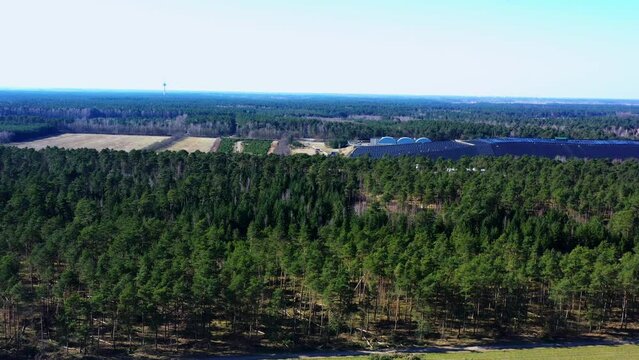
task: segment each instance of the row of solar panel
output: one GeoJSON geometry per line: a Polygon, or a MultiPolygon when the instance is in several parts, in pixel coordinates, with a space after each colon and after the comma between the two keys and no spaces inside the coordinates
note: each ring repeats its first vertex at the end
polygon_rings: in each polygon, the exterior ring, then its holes
{"type": "Polygon", "coordinates": [[[533,138],[517,138],[510,137],[506,138],[498,138],[478,139],[471,142],[476,143],[480,142],[493,144],[500,143],[535,143],[558,144],[573,144],[596,145],[639,145],[639,141],[625,140],[606,140],[574,139],[560,139],[562,138],[555,139],[533,138]]]}
{"type": "Polygon", "coordinates": [[[356,157],[367,156],[373,158],[409,156],[424,156],[434,158],[458,159],[465,156],[502,156],[506,155],[521,156],[525,155],[554,158],[561,157],[626,159],[627,158],[639,158],[639,141],[626,141],[574,140],[564,141],[560,140],[550,141],[534,141],[537,139],[511,138],[507,139],[481,139],[468,142],[442,141],[426,143],[418,143],[389,146],[361,146],[356,148],[351,156],[356,157]]]}
{"type": "Polygon", "coordinates": [[[439,141],[435,142],[425,143],[401,144],[390,146],[386,145],[376,146],[360,146],[355,149],[351,156],[353,157],[368,156],[372,158],[381,158],[385,156],[395,157],[402,156],[420,156],[454,158],[465,156],[473,156],[468,150],[472,150],[475,146],[451,141],[439,141]]]}
{"type": "Polygon", "coordinates": [[[630,158],[639,158],[639,144],[564,144],[542,143],[502,143],[491,146],[496,156],[509,155],[522,156],[526,155],[544,157],[563,157],[570,158],[574,157],[579,158],[617,158],[621,159],[630,158]]]}

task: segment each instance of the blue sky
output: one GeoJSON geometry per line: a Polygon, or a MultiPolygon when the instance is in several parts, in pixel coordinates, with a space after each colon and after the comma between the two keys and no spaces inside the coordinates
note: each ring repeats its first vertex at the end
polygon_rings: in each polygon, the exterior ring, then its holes
{"type": "Polygon", "coordinates": [[[574,0],[539,1],[397,0],[274,0],[268,1],[246,0],[101,0],[0,0],[0,88],[160,89],[165,80],[169,89],[229,91],[504,96],[623,98],[639,99],[639,0],[580,1],[574,0]]]}

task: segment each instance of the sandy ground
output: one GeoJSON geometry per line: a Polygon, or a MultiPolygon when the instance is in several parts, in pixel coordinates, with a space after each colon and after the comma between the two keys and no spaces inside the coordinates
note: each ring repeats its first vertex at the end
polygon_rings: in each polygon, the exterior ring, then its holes
{"type": "Polygon", "coordinates": [[[89,148],[98,150],[107,149],[130,151],[136,149],[142,149],[150,145],[168,138],[167,136],[122,135],[92,134],[64,134],[62,135],[26,142],[8,144],[18,147],[25,148],[32,148],[37,150],[49,147],[57,147],[70,149],[85,148],[89,148]]]}
{"type": "Polygon", "coordinates": [[[355,150],[355,146],[348,146],[339,150],[340,154],[344,156],[350,156],[351,153],[355,150]]]}
{"type": "Polygon", "coordinates": [[[318,153],[315,149],[303,147],[304,148],[292,148],[291,150],[291,154],[293,155],[300,154],[315,155],[318,153]]]}
{"type": "Polygon", "coordinates": [[[324,143],[320,141],[302,140],[298,141],[304,146],[300,148],[292,148],[291,153],[294,154],[305,154],[309,155],[322,154],[326,155],[328,149],[324,143]]]}
{"type": "Polygon", "coordinates": [[[279,141],[276,140],[272,141],[272,142],[268,151],[267,154],[273,154],[277,148],[279,141]]]}
{"type": "Polygon", "coordinates": [[[243,153],[244,147],[244,145],[242,141],[238,141],[234,143],[233,153],[243,153]]]}
{"type": "Polygon", "coordinates": [[[322,141],[304,139],[298,141],[305,147],[299,148],[295,148],[291,149],[291,154],[304,154],[313,155],[317,154],[328,155],[334,152],[336,152],[344,156],[348,156],[354,150],[354,146],[350,146],[340,149],[336,149],[329,147],[322,141]]]}
{"type": "Polygon", "coordinates": [[[217,152],[221,144],[221,138],[215,138],[211,147],[209,150],[209,152],[213,153],[217,152]]]}
{"type": "Polygon", "coordinates": [[[198,151],[205,152],[209,152],[212,148],[216,141],[218,141],[218,138],[191,137],[190,137],[186,137],[170,146],[165,150],[176,151],[184,150],[188,152],[193,152],[198,151]]]}

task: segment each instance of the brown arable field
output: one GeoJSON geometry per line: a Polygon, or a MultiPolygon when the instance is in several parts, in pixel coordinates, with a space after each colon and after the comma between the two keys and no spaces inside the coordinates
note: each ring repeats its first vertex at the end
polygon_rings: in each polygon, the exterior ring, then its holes
{"type": "Polygon", "coordinates": [[[94,134],[78,134],[71,133],[25,142],[9,144],[17,147],[24,148],[43,149],[47,147],[57,147],[70,149],[89,148],[98,150],[107,149],[130,151],[137,149],[143,149],[157,142],[167,139],[167,136],[124,135],[94,134]]]}
{"type": "Polygon", "coordinates": [[[184,150],[188,152],[193,152],[197,151],[206,152],[211,152],[216,142],[219,142],[219,138],[190,137],[186,137],[173,144],[165,150],[173,151],[177,151],[184,150]]]}

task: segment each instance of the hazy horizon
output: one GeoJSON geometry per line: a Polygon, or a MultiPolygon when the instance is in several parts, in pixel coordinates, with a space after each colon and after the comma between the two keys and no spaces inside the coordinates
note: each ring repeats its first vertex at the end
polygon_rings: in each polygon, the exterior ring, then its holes
{"type": "Polygon", "coordinates": [[[114,0],[110,2],[67,0],[53,2],[27,0],[19,2],[2,2],[0,28],[7,52],[0,60],[0,88],[20,90],[80,90],[161,91],[166,80],[168,91],[297,94],[527,98],[556,99],[639,100],[639,74],[634,63],[639,51],[634,45],[639,26],[633,15],[639,12],[639,3],[624,0],[567,2],[537,1],[446,1],[327,1],[323,2],[280,0],[264,3],[254,0],[241,0],[233,2],[191,0],[135,1],[114,0]]]}
{"type": "MultiPolygon", "coordinates": [[[[585,104],[596,103],[611,103],[626,102],[633,106],[639,105],[639,98],[609,98],[601,97],[597,98],[587,97],[561,97],[525,96],[481,95],[430,94],[394,94],[374,93],[304,92],[258,91],[250,91],[234,90],[230,91],[218,90],[198,90],[180,89],[172,90],[167,88],[166,95],[204,94],[237,95],[308,96],[362,97],[381,98],[390,97],[398,97],[430,99],[477,99],[481,100],[492,99],[514,100],[512,102],[532,103],[525,100],[533,100],[546,101],[560,103],[564,101],[568,103],[581,103],[585,104]]],[[[39,92],[66,93],[132,93],[162,95],[163,89],[127,89],[105,88],[54,88],[0,87],[0,92],[39,92]]]]}

